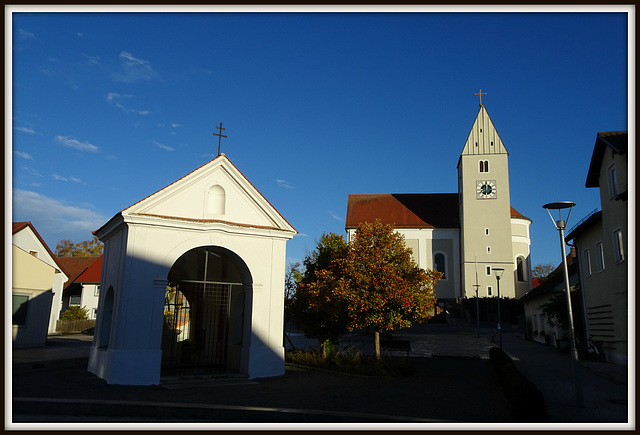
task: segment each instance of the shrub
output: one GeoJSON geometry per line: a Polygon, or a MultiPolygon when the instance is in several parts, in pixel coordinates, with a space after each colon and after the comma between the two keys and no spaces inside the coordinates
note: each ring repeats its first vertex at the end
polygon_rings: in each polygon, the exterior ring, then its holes
{"type": "Polygon", "coordinates": [[[60,317],[61,320],[89,320],[88,310],[86,307],[72,306],[63,313],[60,317]]]}

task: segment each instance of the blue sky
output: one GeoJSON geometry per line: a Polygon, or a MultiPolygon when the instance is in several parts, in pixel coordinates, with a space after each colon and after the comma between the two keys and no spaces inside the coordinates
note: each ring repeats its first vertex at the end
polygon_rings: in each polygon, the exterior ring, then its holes
{"type": "Polygon", "coordinates": [[[544,13],[432,13],[428,12],[360,13],[38,13],[35,7],[24,7],[11,16],[11,107],[7,105],[12,148],[6,150],[11,167],[12,221],[31,221],[52,249],[60,239],[85,240],[115,214],[214,158],[217,152],[216,126],[222,121],[227,139],[222,140],[222,151],[300,233],[287,244],[288,262],[301,261],[325,231],[343,234],[348,194],[375,193],[436,193],[457,191],[457,161],[478,110],[478,90],[488,93],[482,99],[510,155],[511,205],[531,220],[532,264],[561,262],[558,235],[542,204],[562,200],[575,201],[569,227],[600,206],[597,189],[585,189],[584,184],[597,132],[628,129],[629,74],[627,16],[624,9],[611,7],[592,14],[576,7],[544,13]]]}

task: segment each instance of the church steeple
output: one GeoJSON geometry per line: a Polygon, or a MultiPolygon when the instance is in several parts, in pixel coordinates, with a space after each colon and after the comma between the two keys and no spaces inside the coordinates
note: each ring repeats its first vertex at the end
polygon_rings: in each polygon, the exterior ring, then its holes
{"type": "Polygon", "coordinates": [[[477,155],[508,154],[506,149],[484,105],[480,103],[480,107],[463,149],[460,155],[477,155]]]}

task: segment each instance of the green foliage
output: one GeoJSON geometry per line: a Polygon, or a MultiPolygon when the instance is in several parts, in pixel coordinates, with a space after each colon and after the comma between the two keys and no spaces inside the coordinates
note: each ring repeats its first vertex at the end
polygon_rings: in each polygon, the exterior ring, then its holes
{"type": "Polygon", "coordinates": [[[414,322],[424,322],[432,316],[435,301],[434,286],[443,274],[435,271],[426,271],[419,268],[411,258],[411,250],[405,247],[403,236],[395,232],[391,225],[384,225],[378,220],[372,223],[362,223],[357,227],[354,239],[348,245],[342,237],[332,233],[323,235],[315,251],[304,259],[305,271],[298,285],[293,310],[296,321],[308,337],[318,339],[326,350],[326,342],[336,343],[346,331],[372,326],[376,332],[407,327],[414,322]]]}
{"type": "Polygon", "coordinates": [[[72,306],[63,313],[60,317],[60,319],[65,320],[89,320],[89,311],[86,307],[72,306]]]}
{"type": "Polygon", "coordinates": [[[59,257],[96,257],[102,255],[103,245],[97,237],[93,236],[91,240],[82,241],[75,244],[70,240],[66,239],[59,242],[56,246],[55,255],[59,257]]]}

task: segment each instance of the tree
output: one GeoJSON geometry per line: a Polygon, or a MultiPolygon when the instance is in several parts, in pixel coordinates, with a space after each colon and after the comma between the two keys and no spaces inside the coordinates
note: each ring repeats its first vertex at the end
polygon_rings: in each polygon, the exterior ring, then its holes
{"type": "Polygon", "coordinates": [[[349,330],[370,326],[374,327],[374,339],[376,358],[380,359],[380,347],[379,332],[408,327],[414,322],[424,322],[432,316],[435,299],[434,287],[442,275],[440,272],[420,269],[411,257],[412,250],[404,245],[404,236],[394,231],[393,225],[383,225],[379,219],[371,223],[362,223],[357,227],[354,239],[350,244],[347,258],[349,283],[348,293],[343,295],[348,301],[349,311],[349,322],[347,326],[349,330]]]}
{"type": "Polygon", "coordinates": [[[299,325],[308,337],[320,339],[325,352],[327,343],[335,343],[347,331],[370,326],[374,328],[375,357],[380,358],[380,331],[409,327],[414,322],[423,322],[431,317],[435,301],[434,286],[443,274],[439,272],[421,270],[411,258],[411,250],[405,247],[403,236],[395,232],[392,225],[384,225],[377,219],[374,223],[362,223],[357,228],[354,240],[347,244],[342,237],[331,233],[322,237],[316,250],[304,259],[305,271],[296,293],[295,314],[299,325]]]}
{"type": "Polygon", "coordinates": [[[537,278],[540,282],[544,282],[548,278],[549,274],[555,270],[554,266],[550,264],[537,264],[532,270],[533,278],[537,278]]]}
{"type": "Polygon", "coordinates": [[[306,255],[303,262],[305,270],[298,283],[292,308],[292,313],[295,320],[307,337],[316,339],[321,343],[323,356],[327,356],[328,349],[334,346],[342,335],[346,332],[348,320],[346,302],[342,296],[346,278],[346,272],[345,265],[348,247],[343,237],[332,233],[322,235],[314,252],[306,255]]]}
{"type": "Polygon", "coordinates": [[[75,245],[72,241],[68,239],[64,239],[59,242],[56,246],[55,255],[59,257],[72,257],[75,250],[75,245]]]}
{"type": "Polygon", "coordinates": [[[66,239],[59,242],[56,246],[55,255],[59,257],[96,257],[102,255],[103,245],[95,235],[91,240],[82,241],[75,244],[70,240],[66,239]]]}

